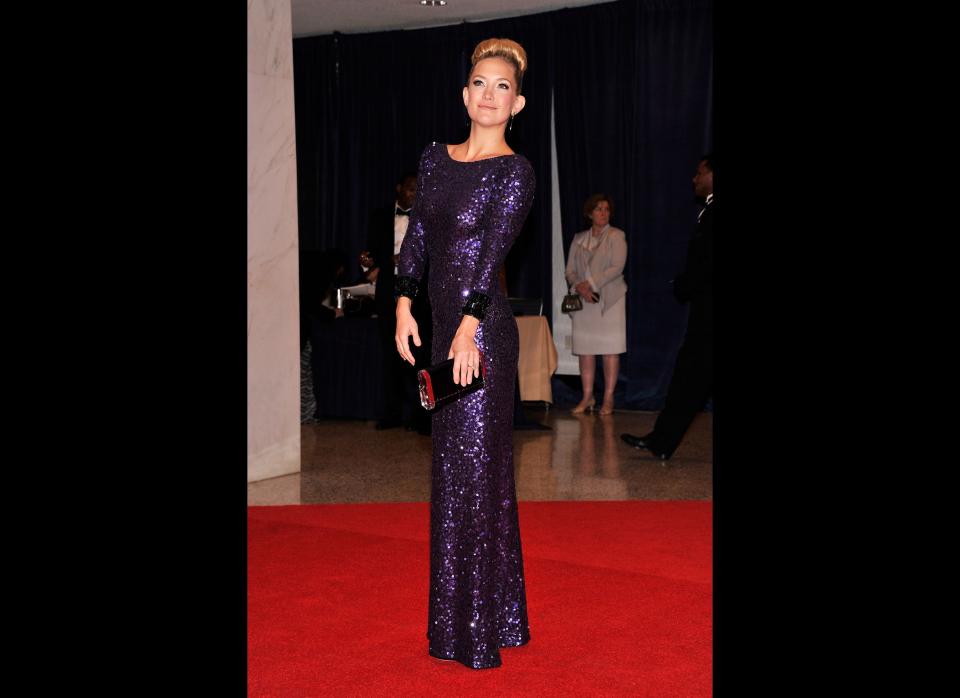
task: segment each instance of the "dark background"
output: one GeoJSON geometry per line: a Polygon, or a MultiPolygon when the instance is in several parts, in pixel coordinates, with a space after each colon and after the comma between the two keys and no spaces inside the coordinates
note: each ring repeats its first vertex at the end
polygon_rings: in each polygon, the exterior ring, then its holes
{"type": "Polygon", "coordinates": [[[701,156],[713,148],[713,0],[650,0],[617,2],[499,20],[419,30],[311,37],[294,40],[294,75],[300,246],[306,252],[339,247],[352,262],[366,245],[367,217],[373,208],[392,202],[395,182],[404,171],[415,170],[422,148],[431,141],[460,143],[469,135],[469,122],[461,97],[475,44],[488,37],[509,37],[523,44],[530,62],[521,88],[528,101],[506,137],[511,147],[531,160],[537,177],[536,198],[522,233],[506,261],[509,295],[542,298],[548,318],[552,312],[550,111],[553,94],[564,254],[576,233],[590,226],[581,213],[583,201],[594,192],[605,191],[615,200],[612,224],[627,231],[627,352],[622,358],[616,405],[631,409],[660,409],[685,327],[687,309],[673,298],[669,281],[680,271],[699,208],[693,196],[691,179],[701,156]]]}

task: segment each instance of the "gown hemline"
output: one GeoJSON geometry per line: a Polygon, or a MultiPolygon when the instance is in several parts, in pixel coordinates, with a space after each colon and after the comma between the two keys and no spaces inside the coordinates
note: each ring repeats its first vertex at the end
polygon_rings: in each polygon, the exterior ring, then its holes
{"type": "MultiPolygon", "coordinates": [[[[455,656],[450,657],[441,655],[430,649],[428,651],[429,656],[442,661],[455,662],[460,663],[469,668],[479,670],[493,668],[497,668],[502,665],[502,661],[498,658],[497,662],[493,664],[474,663],[455,656]]],[[[531,638],[529,637],[515,644],[509,643],[499,645],[498,649],[504,649],[524,646],[529,644],[531,638]]]]}

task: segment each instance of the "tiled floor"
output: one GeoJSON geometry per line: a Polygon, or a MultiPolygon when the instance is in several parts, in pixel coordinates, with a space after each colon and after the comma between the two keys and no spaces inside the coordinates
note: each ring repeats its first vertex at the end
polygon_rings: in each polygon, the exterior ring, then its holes
{"type": "MultiPolygon", "coordinates": [[[[656,420],[656,412],[617,411],[613,416],[573,415],[567,410],[525,406],[526,417],[553,427],[548,431],[515,431],[514,451],[518,499],[523,500],[621,500],[712,499],[712,413],[699,413],[673,457],[664,463],[621,442],[619,434],[625,432],[641,435],[648,433],[656,420]]],[[[400,429],[375,431],[373,421],[331,420],[301,426],[302,473],[248,484],[248,505],[259,505],[365,502],[429,501],[430,484],[431,438],[400,429]]]]}

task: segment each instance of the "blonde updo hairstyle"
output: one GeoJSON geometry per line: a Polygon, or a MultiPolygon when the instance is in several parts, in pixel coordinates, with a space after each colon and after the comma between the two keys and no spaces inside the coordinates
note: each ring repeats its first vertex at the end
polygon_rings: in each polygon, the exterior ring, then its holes
{"type": "Polygon", "coordinates": [[[520,44],[510,39],[502,38],[490,38],[478,43],[474,50],[471,60],[471,64],[474,68],[479,61],[489,58],[500,58],[511,64],[515,70],[517,89],[517,94],[520,94],[523,76],[527,67],[527,59],[526,52],[520,44]]]}

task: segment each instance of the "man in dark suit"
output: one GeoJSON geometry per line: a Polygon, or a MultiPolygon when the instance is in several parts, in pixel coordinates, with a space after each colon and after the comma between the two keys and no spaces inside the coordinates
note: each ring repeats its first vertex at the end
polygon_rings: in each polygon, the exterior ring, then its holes
{"type": "Polygon", "coordinates": [[[646,449],[662,460],[668,460],[680,443],[697,412],[701,410],[713,389],[713,306],[712,293],[714,197],[713,192],[714,157],[709,153],[700,160],[693,180],[695,196],[705,198],[705,207],[700,213],[694,235],[689,245],[685,269],[673,282],[675,296],[681,302],[691,304],[685,338],[678,354],[663,410],[659,414],[652,432],[644,436],[637,436],[625,433],[620,436],[628,444],[639,449],[646,449]]]}
{"type": "Polygon", "coordinates": [[[430,364],[431,311],[426,293],[419,294],[412,307],[412,312],[418,324],[422,347],[414,347],[415,366],[411,366],[400,357],[396,349],[395,335],[396,327],[396,301],[394,297],[397,258],[409,221],[409,215],[415,198],[417,183],[416,174],[410,173],[404,176],[396,186],[396,200],[392,205],[377,209],[370,216],[368,230],[368,249],[361,253],[361,265],[365,267],[368,280],[376,282],[375,303],[383,350],[384,410],[375,428],[386,429],[398,427],[406,423],[407,428],[429,434],[430,423],[429,414],[420,406],[416,372],[430,364]]]}

